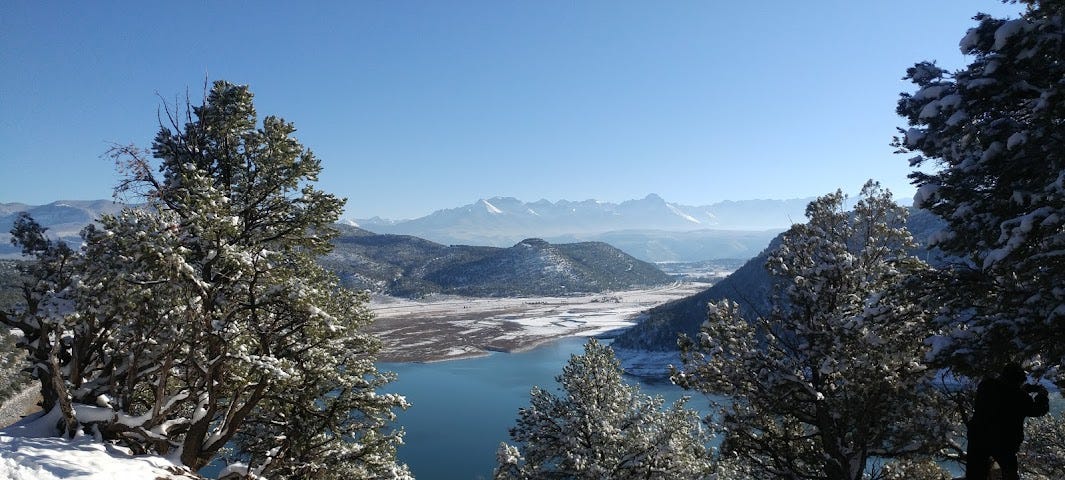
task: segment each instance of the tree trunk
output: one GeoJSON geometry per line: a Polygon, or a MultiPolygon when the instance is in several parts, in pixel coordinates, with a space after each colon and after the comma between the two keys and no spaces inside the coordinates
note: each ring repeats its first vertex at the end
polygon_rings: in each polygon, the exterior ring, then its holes
{"type": "Polygon", "coordinates": [[[60,342],[58,338],[52,345],[50,355],[48,360],[50,369],[49,378],[46,380],[42,378],[42,394],[44,383],[50,383],[54,390],[55,402],[59,407],[63,417],[59,425],[62,430],[63,435],[68,438],[73,438],[77,429],[78,422],[72,407],[70,396],[61,373],[62,371],[59,364],[58,357],[60,342]]]}

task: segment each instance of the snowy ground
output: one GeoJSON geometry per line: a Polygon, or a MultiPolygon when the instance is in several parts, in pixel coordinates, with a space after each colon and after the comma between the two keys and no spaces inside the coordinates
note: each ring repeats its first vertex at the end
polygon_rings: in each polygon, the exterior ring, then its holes
{"type": "Polygon", "coordinates": [[[79,435],[70,440],[52,436],[54,426],[59,417],[58,412],[48,415],[36,415],[0,431],[0,480],[52,480],[63,479],[86,480],[181,480],[201,478],[177,466],[172,462],[157,456],[132,456],[128,450],[96,441],[92,435],[79,435]]]}
{"type": "Polygon", "coordinates": [[[521,298],[475,298],[449,297],[420,301],[398,299],[389,297],[375,298],[370,305],[378,317],[371,330],[382,339],[384,346],[380,360],[392,362],[415,361],[423,362],[447,360],[484,355],[491,351],[520,351],[550,340],[568,336],[594,336],[629,327],[635,324],[640,314],[648,309],[674,299],[685,297],[708,288],[707,283],[678,283],[667,286],[649,289],[577,296],[521,298]]]}

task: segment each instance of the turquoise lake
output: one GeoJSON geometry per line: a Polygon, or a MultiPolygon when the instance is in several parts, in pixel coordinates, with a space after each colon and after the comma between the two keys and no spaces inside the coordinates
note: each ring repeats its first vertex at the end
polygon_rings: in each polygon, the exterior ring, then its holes
{"type": "MultiPolygon", "coordinates": [[[[521,353],[494,353],[483,357],[432,363],[378,363],[380,370],[396,372],[399,378],[382,391],[403,394],[413,405],[408,410],[399,412],[396,424],[406,429],[405,444],[398,449],[399,460],[408,465],[418,480],[454,480],[490,479],[496,463],[495,453],[501,441],[509,441],[509,429],[514,426],[519,408],[529,406],[529,391],[535,384],[558,394],[557,384],[554,380],[572,354],[581,354],[586,339],[574,337],[551,342],[521,353]]],[[[668,404],[685,395],[693,397],[687,405],[706,414],[710,400],[696,392],[688,392],[663,380],[653,381],[626,375],[626,382],[639,385],[643,393],[663,396],[668,404]]],[[[1060,412],[1065,405],[1060,395],[1054,393],[1052,397],[1052,412],[1060,412]]],[[[209,475],[217,472],[219,465],[213,465],[200,472],[209,475]]],[[[961,474],[957,466],[947,465],[956,474],[961,474]]]]}
{"type": "MultiPolygon", "coordinates": [[[[554,380],[572,354],[582,354],[585,338],[565,338],[522,353],[494,353],[485,357],[434,363],[380,363],[380,369],[396,372],[400,378],[384,390],[404,394],[413,405],[409,410],[398,413],[397,424],[406,428],[405,444],[399,448],[398,459],[408,465],[418,480],[451,480],[490,479],[496,462],[495,453],[501,441],[509,441],[509,429],[514,426],[519,408],[529,406],[529,390],[536,384],[557,394],[557,384],[554,380]]],[[[643,393],[663,396],[669,402],[686,395],[692,396],[688,406],[706,414],[710,400],[696,392],[688,392],[663,380],[652,381],[626,376],[628,383],[638,383],[643,393]]],[[[1060,412],[1065,405],[1060,395],[1054,393],[1052,397],[1052,412],[1060,412]]],[[[947,465],[956,475],[961,473],[956,465],[947,465]]]]}
{"type": "MultiPolygon", "coordinates": [[[[381,363],[379,369],[398,373],[399,379],[385,391],[401,393],[413,404],[411,408],[398,414],[397,423],[406,429],[405,445],[399,448],[399,460],[409,465],[415,477],[421,480],[448,479],[464,480],[490,478],[496,462],[495,453],[501,441],[509,441],[508,430],[514,426],[519,408],[529,406],[529,390],[536,384],[554,393],[558,392],[555,378],[571,355],[583,353],[584,338],[568,338],[546,344],[529,351],[518,353],[496,353],[483,357],[434,363],[381,363]]],[[[629,383],[639,383],[643,393],[664,396],[668,403],[689,393],[665,381],[649,382],[633,377],[625,377],[629,383]]],[[[688,406],[705,411],[708,401],[696,392],[688,406]]]]}

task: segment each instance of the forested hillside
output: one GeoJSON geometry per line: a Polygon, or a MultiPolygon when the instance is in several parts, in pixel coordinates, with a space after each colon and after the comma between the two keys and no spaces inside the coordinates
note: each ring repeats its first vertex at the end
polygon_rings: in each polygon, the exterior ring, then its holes
{"type": "Polygon", "coordinates": [[[668,283],[674,279],[651,264],[638,260],[602,242],[589,242],[555,245],[539,239],[527,239],[510,248],[466,246],[446,246],[416,237],[401,235],[378,235],[353,227],[342,227],[342,235],[334,241],[335,250],[321,258],[322,263],[339,274],[347,287],[406,297],[420,297],[436,293],[475,296],[516,296],[559,295],[578,292],[599,292],[668,283]]]}
{"type": "MultiPolygon", "coordinates": [[[[764,267],[771,251],[781,244],[783,233],[772,240],[768,247],[729,276],[703,292],[650,309],[645,320],[616,338],[615,345],[623,348],[655,351],[676,350],[678,335],[684,334],[694,338],[707,316],[707,305],[728,298],[737,303],[745,318],[753,318],[767,314],[772,304],[772,278],[764,267]]],[[[926,248],[932,233],[943,227],[943,222],[927,211],[911,209],[906,226],[921,247],[916,255],[932,263],[937,263],[942,255],[938,250],[926,248]]]]}

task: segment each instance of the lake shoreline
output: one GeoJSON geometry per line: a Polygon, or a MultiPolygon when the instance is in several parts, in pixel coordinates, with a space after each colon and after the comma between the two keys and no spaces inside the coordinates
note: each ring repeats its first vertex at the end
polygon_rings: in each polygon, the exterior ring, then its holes
{"type": "Polygon", "coordinates": [[[550,342],[569,337],[594,337],[609,338],[639,322],[647,309],[706,290],[711,284],[696,282],[677,282],[669,285],[645,289],[558,297],[540,297],[518,298],[449,297],[427,300],[413,300],[379,297],[370,303],[377,319],[367,330],[382,341],[382,349],[378,355],[378,361],[390,363],[429,363],[476,358],[490,355],[494,352],[523,353],[550,342]]]}

